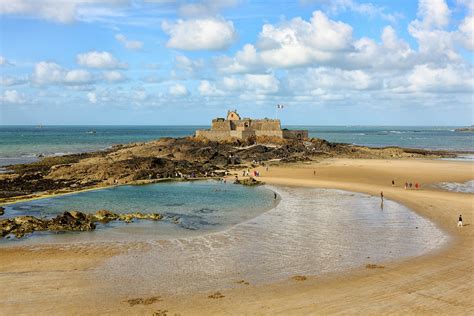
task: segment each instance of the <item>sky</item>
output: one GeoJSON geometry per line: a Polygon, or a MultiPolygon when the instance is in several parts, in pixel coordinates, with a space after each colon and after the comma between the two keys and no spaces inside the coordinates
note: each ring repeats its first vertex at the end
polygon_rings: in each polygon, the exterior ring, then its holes
{"type": "Polygon", "coordinates": [[[277,117],[289,125],[473,125],[474,85],[474,0],[384,0],[367,2],[363,0],[211,0],[194,1],[174,0],[0,0],[0,125],[60,124],[73,125],[190,125],[209,124],[212,118],[225,116],[228,109],[237,109],[242,117],[277,117]],[[277,104],[283,104],[283,109],[277,110],[277,104]]]}

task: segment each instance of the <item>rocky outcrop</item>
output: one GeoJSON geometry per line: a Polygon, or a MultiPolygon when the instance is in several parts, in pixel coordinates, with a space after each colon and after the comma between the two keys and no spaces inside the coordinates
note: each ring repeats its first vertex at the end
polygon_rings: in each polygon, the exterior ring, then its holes
{"type": "Polygon", "coordinates": [[[19,196],[48,191],[53,192],[73,191],[96,186],[105,185],[159,181],[163,179],[183,179],[219,176],[218,171],[237,165],[271,161],[287,163],[330,157],[361,158],[377,158],[446,157],[455,157],[452,153],[404,149],[395,147],[383,148],[373,148],[328,142],[322,139],[314,138],[302,141],[281,139],[273,144],[270,138],[265,138],[262,144],[258,138],[252,143],[239,141],[229,142],[214,142],[191,137],[186,138],[163,138],[155,141],[125,145],[118,145],[107,151],[58,157],[48,157],[36,163],[10,166],[11,173],[0,174],[0,202],[19,196]]]}
{"type": "Polygon", "coordinates": [[[2,207],[0,207],[0,216],[3,215],[4,215],[4,208],[2,207]]]}
{"type": "Polygon", "coordinates": [[[161,214],[154,213],[150,214],[137,213],[117,214],[107,210],[101,210],[93,214],[87,214],[77,211],[69,211],[50,219],[43,219],[30,216],[20,216],[9,219],[4,219],[0,220],[0,237],[5,237],[12,234],[17,238],[21,238],[36,231],[49,231],[53,232],[76,231],[90,231],[96,228],[95,222],[107,223],[111,221],[118,220],[130,223],[135,219],[146,220],[152,220],[157,221],[163,218],[161,214]]]}
{"type": "Polygon", "coordinates": [[[234,184],[238,184],[242,185],[251,186],[263,185],[264,183],[264,182],[254,179],[256,178],[250,177],[248,178],[240,179],[236,179],[234,182],[234,184]]]}

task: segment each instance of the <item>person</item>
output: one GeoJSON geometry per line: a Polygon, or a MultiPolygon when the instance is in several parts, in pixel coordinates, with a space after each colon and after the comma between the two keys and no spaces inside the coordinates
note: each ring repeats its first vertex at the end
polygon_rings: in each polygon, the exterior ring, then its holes
{"type": "Polygon", "coordinates": [[[315,169],[313,172],[313,175],[317,174],[316,173],[315,169]]]}
{"type": "Polygon", "coordinates": [[[419,184],[417,183],[415,183],[415,189],[418,190],[419,186],[419,184]]]}
{"type": "Polygon", "coordinates": [[[412,183],[410,181],[409,185],[409,188],[412,189],[412,183]]]}
{"type": "Polygon", "coordinates": [[[382,190],[380,194],[381,197],[382,203],[384,199],[384,195],[382,190]]]}
{"type": "Polygon", "coordinates": [[[392,188],[395,184],[395,181],[393,179],[392,182],[392,188]]]}
{"type": "Polygon", "coordinates": [[[274,193],[274,200],[278,199],[277,198],[277,195],[275,191],[274,193]]]}
{"type": "Polygon", "coordinates": [[[408,184],[406,181],[404,185],[405,191],[407,189],[408,185],[408,184]]]}
{"type": "Polygon", "coordinates": [[[269,168],[267,164],[266,168],[266,172],[268,172],[269,168]]]}
{"type": "Polygon", "coordinates": [[[463,223],[462,216],[460,213],[458,222],[457,227],[463,227],[463,223]]]}

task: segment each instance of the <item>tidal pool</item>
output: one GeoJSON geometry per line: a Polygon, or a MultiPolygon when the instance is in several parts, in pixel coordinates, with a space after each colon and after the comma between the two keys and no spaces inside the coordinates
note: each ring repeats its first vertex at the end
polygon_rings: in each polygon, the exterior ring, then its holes
{"type": "Polygon", "coordinates": [[[159,213],[164,215],[164,220],[158,222],[150,221],[139,221],[129,224],[117,221],[106,224],[99,224],[95,231],[75,233],[69,232],[64,234],[46,233],[35,233],[19,243],[105,241],[140,241],[159,238],[186,237],[221,230],[244,221],[250,219],[275,206],[279,202],[274,200],[274,193],[266,187],[261,186],[251,187],[211,181],[169,182],[144,185],[126,185],[18,203],[5,206],[5,213],[1,218],[28,215],[39,217],[53,217],[65,211],[76,210],[91,214],[101,209],[107,209],[119,213],[141,212],[146,213],[159,213]]]}
{"type": "Polygon", "coordinates": [[[16,242],[6,241],[0,246],[5,247],[13,244],[62,243],[64,247],[76,247],[77,243],[127,244],[125,253],[112,257],[88,273],[90,277],[104,286],[101,296],[120,294],[124,297],[157,294],[182,294],[212,291],[241,286],[237,282],[244,280],[252,284],[264,284],[286,279],[295,275],[317,275],[345,270],[371,264],[423,255],[446,244],[449,238],[432,223],[396,202],[387,200],[381,205],[379,197],[337,190],[272,186],[250,187],[208,181],[204,182],[168,183],[142,186],[124,186],[11,205],[6,208],[6,216],[33,214],[37,216],[51,216],[72,208],[90,212],[104,207],[119,212],[139,211],[164,213],[169,219],[180,217],[178,225],[171,220],[156,222],[141,221],[131,224],[115,223],[108,227],[101,227],[92,232],[41,235],[16,242]],[[277,192],[279,197],[275,202],[272,192],[277,192]]]}
{"type": "Polygon", "coordinates": [[[384,201],[383,209],[378,197],[336,190],[280,187],[269,186],[281,196],[281,201],[276,207],[258,216],[220,232],[193,237],[151,241],[147,244],[149,251],[134,251],[113,258],[102,267],[97,277],[106,280],[119,280],[128,286],[112,289],[123,295],[132,295],[156,293],[183,294],[199,291],[211,291],[240,286],[237,281],[244,280],[252,284],[260,284],[283,280],[295,275],[316,275],[344,270],[366,265],[422,255],[447,243],[448,237],[432,223],[399,204],[389,200],[384,201]]]}

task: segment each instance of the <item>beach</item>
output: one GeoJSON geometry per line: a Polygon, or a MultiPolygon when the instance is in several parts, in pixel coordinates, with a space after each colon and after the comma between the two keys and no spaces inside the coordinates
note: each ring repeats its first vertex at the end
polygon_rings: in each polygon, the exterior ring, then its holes
{"type": "Polygon", "coordinates": [[[434,223],[444,232],[451,237],[447,246],[422,256],[355,268],[347,271],[317,275],[294,276],[282,281],[261,285],[241,283],[229,289],[217,288],[213,291],[182,296],[137,292],[135,297],[119,295],[120,291],[109,291],[115,287],[128,287],[112,279],[107,281],[100,277],[101,267],[119,254],[130,252],[139,254],[148,250],[149,246],[145,243],[99,243],[78,245],[14,246],[0,249],[0,283],[6,285],[0,289],[0,313],[7,314],[29,313],[82,314],[160,314],[164,315],[225,314],[300,314],[343,313],[359,314],[389,313],[470,314],[473,310],[472,262],[473,258],[472,209],[472,194],[443,191],[430,186],[440,182],[465,182],[473,179],[472,164],[465,162],[426,160],[329,159],[318,162],[287,164],[270,167],[268,172],[260,167],[260,180],[272,185],[330,188],[370,194],[378,197],[383,190],[385,198],[402,204],[434,223]],[[402,185],[405,181],[421,183],[421,190],[405,190],[402,185]],[[456,228],[458,214],[463,214],[465,227],[456,228]],[[393,178],[395,186],[390,185],[393,178]]]}

